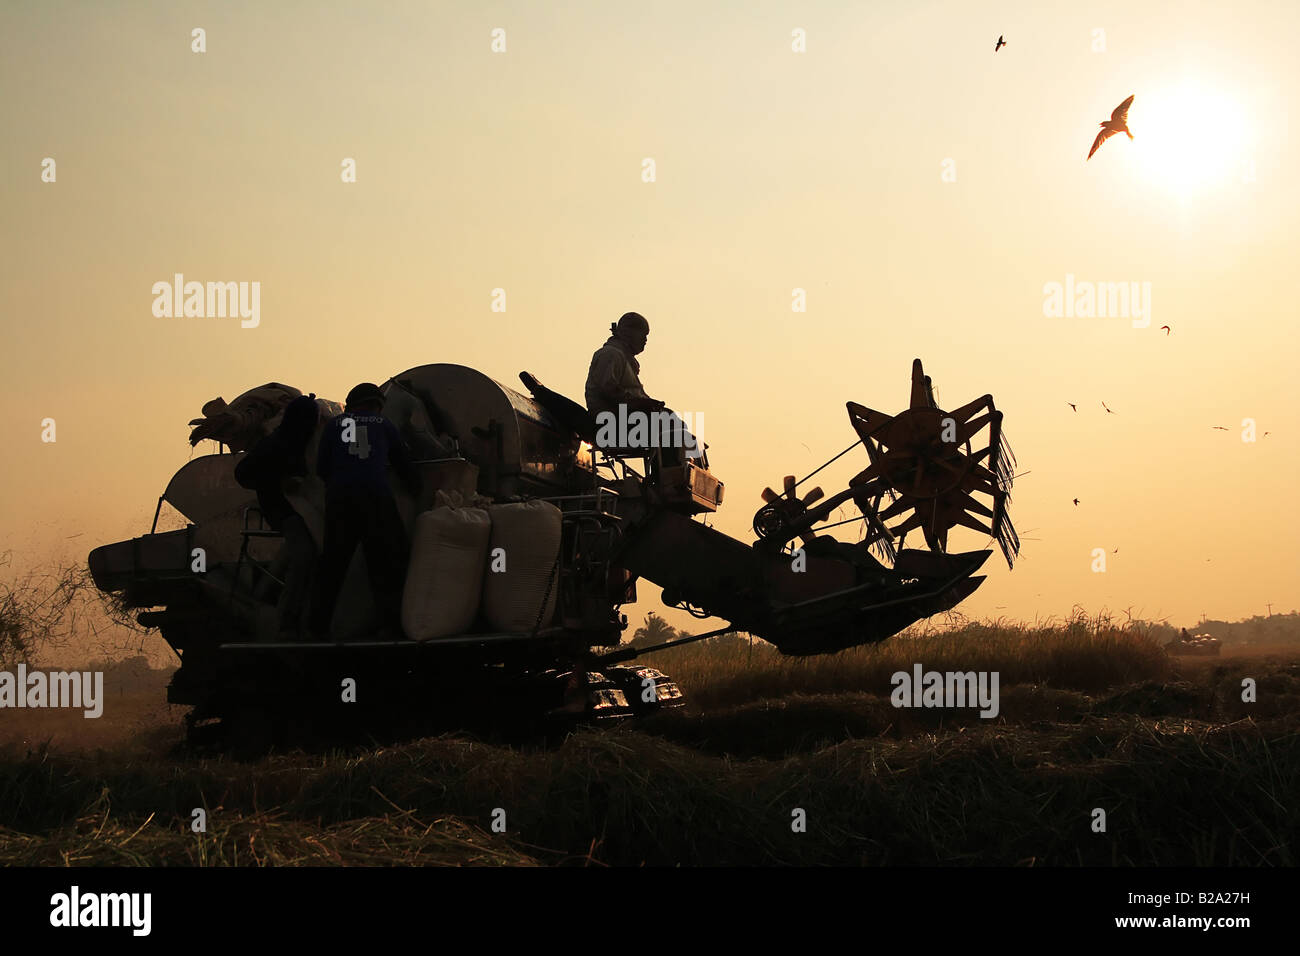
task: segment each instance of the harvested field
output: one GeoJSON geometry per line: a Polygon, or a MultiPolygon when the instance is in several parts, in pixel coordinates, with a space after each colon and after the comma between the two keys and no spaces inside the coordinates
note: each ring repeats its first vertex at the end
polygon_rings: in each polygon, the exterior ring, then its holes
{"type": "Polygon", "coordinates": [[[725,864],[1294,865],[1297,828],[1292,805],[1300,787],[1300,658],[1292,651],[1195,661],[1172,659],[1148,638],[1115,630],[1073,635],[1008,630],[970,637],[905,639],[825,658],[789,659],[736,640],[666,651],[654,662],[683,683],[692,705],[629,727],[579,731],[556,746],[505,743],[458,733],[345,752],[272,754],[254,763],[185,754],[177,708],[166,707],[161,682],[112,696],[99,722],[51,712],[6,712],[0,770],[0,862],[12,865],[622,865],[725,864]],[[898,709],[890,703],[890,675],[918,662],[928,670],[998,670],[1001,679],[999,716],[985,720],[973,709],[898,709]],[[1245,676],[1258,684],[1255,704],[1240,700],[1245,676]],[[1107,813],[1106,833],[1090,830],[1094,807],[1107,813]],[[206,810],[206,833],[189,828],[197,808],[206,810]],[[807,832],[791,827],[802,809],[807,832]]]}

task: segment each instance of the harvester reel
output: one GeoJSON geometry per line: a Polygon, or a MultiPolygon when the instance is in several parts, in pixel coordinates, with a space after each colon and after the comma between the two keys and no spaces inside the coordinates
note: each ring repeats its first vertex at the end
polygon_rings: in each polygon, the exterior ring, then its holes
{"type": "Polygon", "coordinates": [[[842,502],[852,499],[866,517],[866,543],[893,559],[897,539],[918,528],[932,551],[947,552],[948,531],[959,526],[985,533],[996,539],[1010,567],[1019,551],[1019,541],[1006,511],[1016,462],[1002,430],[1002,417],[989,394],[950,412],[937,407],[930,380],[918,359],[913,362],[910,407],[894,417],[852,402],[846,403],[851,423],[867,451],[871,464],[849,481],[849,487],[812,509],[807,506],[823,497],[819,488],[802,500],[795,497],[795,479],[787,476],[785,495],[764,490],[765,504],[754,517],[754,529],[759,538],[778,538],[784,541],[808,532],[842,502]],[[981,432],[988,428],[985,445],[977,447],[981,432]],[[904,519],[890,528],[885,523],[897,518],[904,519]],[[976,498],[977,494],[988,496],[988,504],[976,498]]]}
{"type": "Polygon", "coordinates": [[[959,525],[990,535],[997,541],[1010,566],[1019,550],[1019,541],[1006,511],[1016,462],[1002,431],[1003,414],[995,408],[991,395],[985,395],[951,412],[939,409],[929,380],[918,358],[913,364],[910,408],[894,417],[851,402],[846,405],[851,423],[866,447],[872,464],[849,481],[859,505],[875,503],[888,494],[894,502],[877,514],[882,521],[906,516],[889,530],[897,537],[919,528],[931,550],[946,552],[948,532],[959,525]],[[987,428],[986,444],[977,449],[972,445],[987,428]],[[978,493],[991,499],[987,504],[974,497],[978,493]]]}

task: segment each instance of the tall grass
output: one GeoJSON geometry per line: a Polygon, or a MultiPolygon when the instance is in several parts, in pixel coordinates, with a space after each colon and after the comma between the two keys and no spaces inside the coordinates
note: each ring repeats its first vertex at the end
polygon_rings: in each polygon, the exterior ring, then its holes
{"type": "Polygon", "coordinates": [[[1045,623],[968,622],[947,632],[905,633],[882,643],[815,657],[785,657],[765,642],[755,641],[749,645],[735,638],[701,642],[643,656],[637,661],[662,669],[676,679],[701,706],[725,705],[795,693],[831,693],[856,691],[888,695],[894,672],[911,672],[915,663],[936,671],[998,671],[1002,685],[1026,683],[1042,684],[1057,688],[1091,691],[1142,679],[1168,679],[1174,666],[1156,638],[1145,628],[1120,625],[1104,614],[1089,618],[1079,612],[1063,624],[1045,623]]]}

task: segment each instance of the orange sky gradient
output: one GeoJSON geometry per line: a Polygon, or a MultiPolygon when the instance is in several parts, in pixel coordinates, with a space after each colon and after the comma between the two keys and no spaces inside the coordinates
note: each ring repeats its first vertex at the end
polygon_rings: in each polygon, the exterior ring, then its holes
{"type": "MultiPolygon", "coordinates": [[[[580,401],[588,362],[619,313],[636,309],[652,323],[641,376],[649,394],[704,417],[712,467],[728,488],[715,526],[746,541],[762,487],[818,465],[853,442],[845,401],[896,413],[907,405],[911,359],[921,357],[946,408],[992,393],[1020,464],[1010,513],[1025,542],[1013,572],[995,555],[989,580],[959,611],[1021,619],[1106,608],[1183,624],[1296,608],[1300,414],[1296,392],[1300,146],[1294,133],[1300,5],[1288,2],[1223,5],[1097,3],[1065,13],[1037,3],[715,3],[591,3],[6,5],[0,12],[0,339],[7,446],[0,478],[0,539],[20,563],[145,533],[162,486],[190,456],[187,423],[207,400],[275,380],[340,401],[352,385],[436,361],[471,365],[516,390],[521,369],[580,401]],[[178,273],[197,281],[260,281],[261,320],[155,318],[151,286],[178,273]],[[1044,315],[1045,284],[1075,281],[1151,283],[1152,322],[1044,315]],[[1133,140],[1117,135],[1084,162],[1098,124],[1130,93],[1133,140]],[[206,29],[207,53],[191,53],[192,28],[206,29]],[[343,158],[356,159],[357,183],[340,182],[343,158]],[[41,182],[43,158],[57,161],[57,182],[41,182]],[[40,441],[45,417],[57,420],[57,442],[40,441]],[[506,290],[507,312],[491,312],[493,289],[506,290]],[[793,289],[806,289],[807,312],[791,311],[793,289]],[[495,27],[506,30],[506,52],[490,50],[495,27]],[[791,51],[793,30],[806,30],[806,53],[791,51]],[[1106,572],[1093,572],[1093,548],[1106,549],[1106,572]],[[645,157],[656,161],[656,182],[641,181],[645,157]],[[1255,420],[1257,441],[1242,441],[1243,418],[1255,420]]],[[[859,448],[814,480],[831,492],[867,463],[859,448]]],[[[986,546],[987,537],[954,530],[955,551],[986,546]]],[[[646,586],[632,621],[663,607],[646,586]]]]}

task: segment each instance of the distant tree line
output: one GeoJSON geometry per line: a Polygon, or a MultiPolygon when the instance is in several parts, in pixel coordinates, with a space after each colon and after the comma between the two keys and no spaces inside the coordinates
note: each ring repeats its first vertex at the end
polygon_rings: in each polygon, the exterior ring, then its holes
{"type": "MultiPolygon", "coordinates": [[[[1189,635],[1209,633],[1227,645],[1259,645],[1281,643],[1300,643],[1300,613],[1293,611],[1285,614],[1259,615],[1240,621],[1205,620],[1187,628],[1189,635]]],[[[640,648],[675,640],[691,635],[672,626],[652,610],[647,615],[644,623],[625,644],[640,648]]],[[[1149,633],[1163,644],[1179,636],[1182,627],[1163,622],[1133,618],[1118,624],[1135,631],[1149,633]]],[[[1087,630],[1091,627],[1088,615],[1080,614],[1060,625],[1065,630],[1087,630]]],[[[729,633],[708,640],[722,644],[735,643],[749,645],[750,637],[740,633],[729,633]]],[[[982,628],[986,625],[968,620],[966,627],[982,628]]]]}
{"type": "MultiPolygon", "coordinates": [[[[631,639],[623,645],[642,648],[692,636],[690,632],[680,630],[672,626],[663,618],[652,611],[647,614],[644,624],[635,630],[631,639]]],[[[716,646],[735,643],[749,646],[750,638],[740,633],[725,633],[705,641],[716,646]]]]}
{"type": "MultiPolygon", "coordinates": [[[[1300,613],[1294,611],[1284,614],[1259,615],[1240,621],[1204,620],[1188,630],[1189,634],[1208,633],[1217,638],[1225,644],[1242,645],[1257,645],[1281,643],[1300,643],[1300,613]]],[[[1175,635],[1178,629],[1169,628],[1175,635]]]]}

